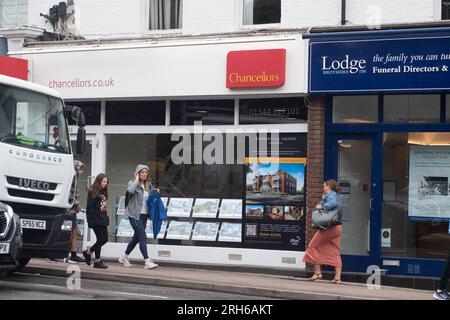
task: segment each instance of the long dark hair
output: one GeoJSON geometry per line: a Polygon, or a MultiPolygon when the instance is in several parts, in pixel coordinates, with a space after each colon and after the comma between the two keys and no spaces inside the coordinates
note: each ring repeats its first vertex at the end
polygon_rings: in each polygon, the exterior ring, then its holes
{"type": "Polygon", "coordinates": [[[103,189],[102,190],[101,184],[104,178],[108,178],[107,179],[109,185],[109,178],[103,173],[101,173],[97,175],[94,182],[89,189],[89,191],[92,195],[93,198],[95,198],[99,196],[100,194],[105,195],[106,198],[108,198],[108,185],[103,189]]]}
{"type": "Polygon", "coordinates": [[[329,179],[324,182],[331,190],[337,192],[335,193],[340,193],[341,189],[341,188],[337,182],[337,181],[333,179],[329,179]]]}

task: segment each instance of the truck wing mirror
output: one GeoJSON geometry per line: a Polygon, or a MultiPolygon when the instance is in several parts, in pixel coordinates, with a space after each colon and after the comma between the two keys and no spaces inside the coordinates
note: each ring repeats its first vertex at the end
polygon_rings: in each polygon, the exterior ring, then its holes
{"type": "Polygon", "coordinates": [[[77,123],[79,127],[83,127],[87,124],[86,123],[84,115],[80,107],[67,105],[66,104],[65,109],[66,117],[70,116],[71,117],[73,121],[77,123]]]}
{"type": "Polygon", "coordinates": [[[82,155],[80,154],[84,154],[86,145],[86,132],[85,128],[80,126],[78,129],[77,135],[76,150],[77,154],[82,155]]]}

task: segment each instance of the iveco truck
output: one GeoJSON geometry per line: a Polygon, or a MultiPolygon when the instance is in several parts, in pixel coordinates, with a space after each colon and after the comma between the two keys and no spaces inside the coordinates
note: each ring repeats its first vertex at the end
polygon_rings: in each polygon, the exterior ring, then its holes
{"type": "Polygon", "coordinates": [[[17,270],[23,268],[32,257],[55,258],[65,257],[70,250],[70,238],[74,217],[68,214],[69,209],[73,203],[77,184],[74,169],[74,161],[67,121],[67,117],[71,117],[78,125],[77,144],[77,153],[83,153],[85,144],[84,116],[80,108],[65,106],[62,97],[57,91],[26,81],[0,75],[0,201],[9,206],[19,218],[23,235],[23,242],[18,260],[17,270]]]}

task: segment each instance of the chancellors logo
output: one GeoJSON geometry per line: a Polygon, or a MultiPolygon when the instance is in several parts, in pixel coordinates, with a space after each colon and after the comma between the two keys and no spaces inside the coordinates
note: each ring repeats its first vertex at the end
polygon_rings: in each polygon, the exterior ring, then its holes
{"type": "Polygon", "coordinates": [[[321,56],[322,66],[321,70],[324,75],[351,74],[366,73],[366,68],[367,64],[366,60],[362,59],[351,59],[349,55],[345,55],[344,59],[331,59],[327,56],[321,56]]]}

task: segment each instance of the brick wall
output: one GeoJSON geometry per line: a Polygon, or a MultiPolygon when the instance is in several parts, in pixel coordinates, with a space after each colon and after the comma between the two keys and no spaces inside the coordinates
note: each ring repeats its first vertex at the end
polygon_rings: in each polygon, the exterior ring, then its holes
{"type": "Polygon", "coordinates": [[[324,176],[324,155],[325,133],[325,97],[319,96],[310,96],[308,100],[308,126],[307,149],[307,157],[308,161],[307,168],[307,214],[306,235],[307,243],[309,243],[312,238],[314,231],[311,226],[311,215],[312,211],[316,205],[321,199],[322,195],[322,188],[324,176]]]}

